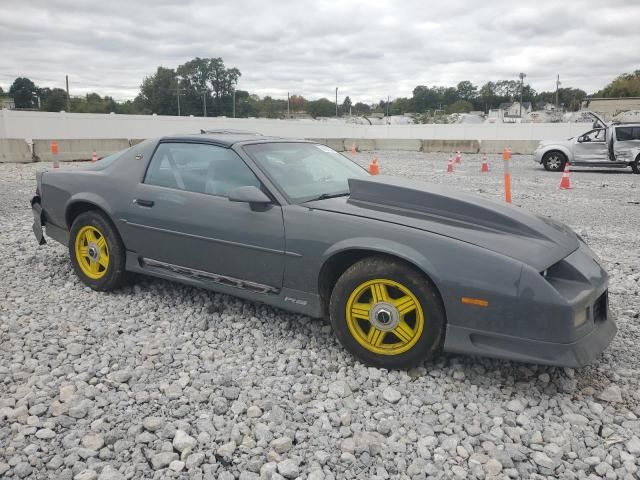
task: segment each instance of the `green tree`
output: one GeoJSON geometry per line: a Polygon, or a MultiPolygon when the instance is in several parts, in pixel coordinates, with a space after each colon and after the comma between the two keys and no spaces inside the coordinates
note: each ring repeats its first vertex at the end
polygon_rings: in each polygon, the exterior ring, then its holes
{"type": "Polygon", "coordinates": [[[391,102],[390,109],[390,115],[403,115],[414,111],[413,99],[404,97],[399,97],[391,102]]]}
{"type": "Polygon", "coordinates": [[[202,104],[203,95],[213,103],[211,107],[207,104],[208,110],[214,115],[231,115],[233,109],[232,96],[234,90],[241,75],[240,71],[236,68],[226,68],[222,58],[201,58],[197,57],[177,67],[176,73],[185,80],[181,85],[185,90],[186,104],[196,110],[202,111],[202,107],[195,107],[202,104]]]}
{"type": "Polygon", "coordinates": [[[308,102],[308,113],[315,118],[318,117],[330,117],[335,116],[335,103],[325,98],[322,98],[318,100],[308,102]]]}
{"type": "Polygon", "coordinates": [[[447,106],[446,111],[448,114],[455,113],[466,113],[470,112],[473,108],[473,104],[466,100],[459,100],[447,106]]]}
{"type": "Polygon", "coordinates": [[[457,95],[458,99],[464,100],[471,101],[476,98],[477,94],[477,87],[469,81],[460,81],[457,86],[457,95]]]}
{"type": "Polygon", "coordinates": [[[601,90],[594,94],[595,97],[605,97],[609,98],[614,97],[631,97],[640,96],[640,70],[637,70],[632,73],[626,73],[619,76],[601,90]]]}
{"type": "Polygon", "coordinates": [[[13,97],[16,107],[17,108],[34,108],[34,101],[37,102],[34,97],[34,92],[37,92],[37,87],[31,80],[25,77],[20,77],[15,79],[9,90],[9,94],[13,97]]]}
{"type": "Polygon", "coordinates": [[[289,101],[290,105],[290,110],[293,112],[302,112],[307,110],[308,101],[302,96],[293,94],[290,97],[289,101]]]}
{"type": "Polygon", "coordinates": [[[178,85],[175,70],[162,67],[158,67],[156,73],[148,77],[145,77],[141,86],[140,91],[135,101],[142,106],[144,112],[149,114],[154,113],[161,115],[177,115],[177,91],[178,85]]]}
{"type": "Polygon", "coordinates": [[[47,88],[42,88],[39,93],[41,98],[41,104],[42,110],[50,112],[58,112],[66,109],[67,98],[66,91],[60,88],[55,88],[51,89],[47,88]]]}
{"type": "Polygon", "coordinates": [[[351,113],[352,102],[349,96],[346,96],[342,104],[342,114],[347,115],[351,113]]]}
{"type": "Polygon", "coordinates": [[[250,95],[248,91],[238,90],[236,93],[236,117],[255,117],[259,115],[260,111],[260,106],[261,102],[260,98],[256,95],[250,95]]]}
{"type": "Polygon", "coordinates": [[[413,104],[416,113],[423,113],[428,111],[432,111],[443,108],[448,104],[452,103],[458,100],[458,92],[456,88],[452,87],[430,87],[421,85],[414,88],[413,93],[413,104]]]}
{"type": "Polygon", "coordinates": [[[482,86],[479,91],[478,98],[479,108],[486,112],[492,109],[498,108],[500,103],[509,101],[511,97],[503,95],[503,89],[498,87],[497,82],[489,81],[482,86]]]}
{"type": "Polygon", "coordinates": [[[370,113],[371,109],[371,107],[370,106],[366,104],[361,102],[357,102],[353,107],[353,113],[360,115],[366,114],[370,113]]]}

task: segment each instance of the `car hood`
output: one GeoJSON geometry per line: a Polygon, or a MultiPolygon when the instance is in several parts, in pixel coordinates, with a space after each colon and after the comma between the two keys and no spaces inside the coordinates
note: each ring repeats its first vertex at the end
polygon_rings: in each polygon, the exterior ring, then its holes
{"type": "Polygon", "coordinates": [[[536,215],[517,207],[454,191],[446,187],[407,179],[383,176],[349,180],[350,196],[309,202],[305,205],[312,208],[397,224],[457,239],[513,258],[542,271],[576,250],[579,245],[576,234],[565,225],[548,218],[536,215]]]}

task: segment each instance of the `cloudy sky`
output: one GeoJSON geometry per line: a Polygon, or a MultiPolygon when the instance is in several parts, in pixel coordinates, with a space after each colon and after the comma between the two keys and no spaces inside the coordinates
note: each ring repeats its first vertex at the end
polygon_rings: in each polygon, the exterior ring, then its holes
{"type": "Polygon", "coordinates": [[[0,85],[6,90],[16,76],[28,76],[40,86],[63,87],[65,74],[69,75],[72,96],[92,91],[121,100],[135,97],[142,79],[160,65],[172,68],[194,57],[222,57],[226,65],[238,67],[242,73],[238,88],[262,95],[285,96],[287,91],[310,98],[333,97],[337,85],[340,98],[349,94],[354,101],[373,102],[385,97],[410,96],[414,85],[454,85],[461,80],[470,80],[477,84],[499,79],[515,79],[522,70],[535,90],[555,90],[555,74],[560,74],[562,85],[582,88],[591,94],[621,73],[640,69],[640,27],[640,3],[636,0],[559,1],[555,0],[502,1],[453,0],[433,2],[421,0],[320,0],[316,1],[244,0],[187,1],[149,0],[108,1],[70,0],[0,0],[0,85]]]}

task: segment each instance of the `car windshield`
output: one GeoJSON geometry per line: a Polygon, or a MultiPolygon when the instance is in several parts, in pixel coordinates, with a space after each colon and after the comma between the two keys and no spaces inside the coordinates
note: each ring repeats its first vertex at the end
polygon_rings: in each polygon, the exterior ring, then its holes
{"type": "Polygon", "coordinates": [[[368,176],[367,171],[342,155],[323,145],[307,143],[266,143],[247,145],[242,148],[256,161],[259,167],[273,179],[289,198],[292,202],[302,202],[320,198],[328,198],[332,196],[347,195],[349,192],[348,179],[368,176]]]}

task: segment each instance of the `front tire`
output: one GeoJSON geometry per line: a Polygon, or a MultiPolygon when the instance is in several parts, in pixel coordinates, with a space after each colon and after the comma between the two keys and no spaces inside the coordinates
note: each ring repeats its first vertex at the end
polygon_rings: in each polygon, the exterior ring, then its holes
{"type": "Polygon", "coordinates": [[[75,272],[82,282],[91,288],[98,291],[108,291],[116,289],[123,284],[126,278],[125,265],[125,249],[119,234],[107,216],[98,211],[89,211],[81,214],[74,220],[70,233],[68,247],[72,265],[75,272]]]}
{"type": "Polygon", "coordinates": [[[564,170],[567,160],[566,155],[561,152],[556,151],[552,151],[545,154],[542,159],[542,163],[544,167],[547,171],[559,172],[564,170]]]}
{"type": "Polygon", "coordinates": [[[444,338],[446,322],[443,306],[435,287],[425,275],[401,261],[384,257],[370,257],[356,263],[346,270],[336,283],[330,298],[330,316],[332,325],[338,339],[343,347],[367,365],[386,369],[407,368],[434,357],[440,353],[444,338]]]}
{"type": "Polygon", "coordinates": [[[631,163],[632,172],[635,174],[640,174],[640,154],[635,160],[635,161],[631,163]]]}

